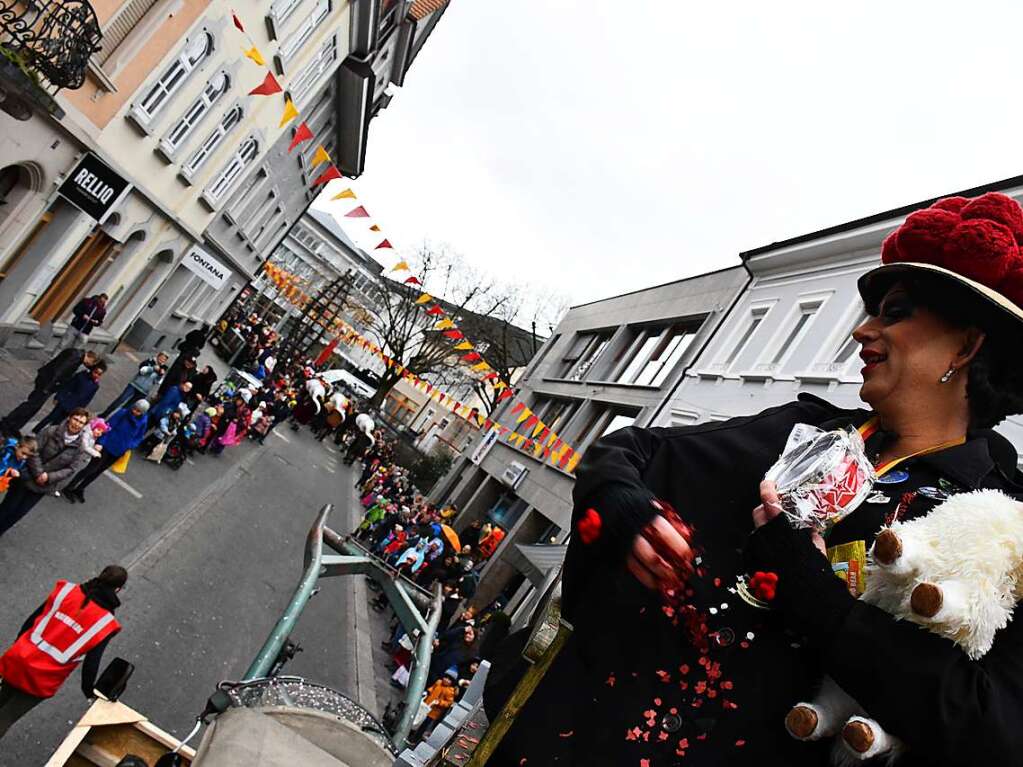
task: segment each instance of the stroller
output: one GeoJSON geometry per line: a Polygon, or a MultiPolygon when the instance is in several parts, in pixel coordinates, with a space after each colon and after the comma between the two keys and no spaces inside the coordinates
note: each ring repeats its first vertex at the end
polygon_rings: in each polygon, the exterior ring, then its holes
{"type": "Polygon", "coordinates": [[[176,471],[181,467],[190,453],[194,451],[194,447],[195,431],[193,427],[187,426],[176,435],[167,446],[162,462],[165,465],[176,471]]]}

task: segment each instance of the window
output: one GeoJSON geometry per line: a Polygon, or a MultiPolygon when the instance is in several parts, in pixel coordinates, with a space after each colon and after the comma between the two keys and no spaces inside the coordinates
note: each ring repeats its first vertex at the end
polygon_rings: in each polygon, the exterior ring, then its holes
{"type": "Polygon", "coordinates": [[[637,349],[624,369],[615,379],[619,383],[652,386],[659,386],[673,370],[690,344],[694,335],[690,326],[679,324],[660,328],[651,328],[642,330],[632,348],[637,349]]]}
{"type": "Polygon", "coordinates": [[[207,139],[202,144],[184,167],[183,172],[190,177],[198,171],[223,140],[242,119],[242,106],[236,106],[226,112],[217,126],[207,139]]]}
{"type": "Polygon", "coordinates": [[[532,376],[540,369],[544,361],[550,352],[561,338],[560,334],[555,334],[546,341],[532,361],[529,375],[532,376]]]}
{"type": "Polygon", "coordinates": [[[771,364],[776,364],[780,363],[790,349],[794,347],[801,338],[808,327],[812,318],[820,307],[820,302],[817,303],[801,305],[799,313],[793,326],[771,360],[771,364]]]}
{"type": "Polygon", "coordinates": [[[745,347],[762,322],[767,313],[767,308],[762,309],[756,309],[752,311],[750,320],[744,332],[725,360],[725,365],[730,365],[737,357],[745,347]]]}
{"type": "Polygon", "coordinates": [[[278,39],[283,24],[299,6],[303,0],[277,0],[271,6],[268,15],[271,23],[273,39],[278,39]]]}
{"type": "Polygon", "coordinates": [[[329,14],[331,6],[330,0],[318,0],[309,14],[288,38],[281,43],[277,54],[281,63],[285,63],[289,60],[300,50],[302,46],[311,36],[316,28],[329,14]]]}
{"type": "Polygon", "coordinates": [[[102,30],[102,37],[100,50],[95,54],[95,62],[101,65],[105,64],[121,44],[149,11],[156,5],[157,0],[128,0],[108,22],[102,30]]]}
{"type": "Polygon", "coordinates": [[[630,425],[634,422],[637,412],[614,407],[593,402],[593,408],[589,417],[575,437],[568,440],[578,452],[585,450],[591,442],[612,432],[630,425]]]}
{"type": "Polygon", "coordinates": [[[207,188],[204,193],[206,200],[214,205],[223,199],[232,186],[240,177],[245,168],[254,161],[258,153],[258,143],[255,137],[250,136],[241,143],[226,165],[215,179],[207,188]]]}
{"type": "MultiPolygon", "coordinates": [[[[832,364],[844,365],[854,356],[860,345],[851,335],[852,330],[850,330],[850,334],[840,346],[832,359],[832,364]]],[[[866,320],[866,313],[860,313],[852,326],[853,330],[858,327],[866,320]]]]}
{"type": "MultiPolygon", "coordinates": [[[[338,57],[337,42],[337,35],[331,35],[320,48],[312,61],[298,73],[291,84],[290,89],[293,100],[298,103],[306,96],[321,77],[333,69],[338,57]]],[[[319,133],[320,131],[311,127],[314,133],[319,133]]]]}
{"type": "Polygon", "coordinates": [[[562,367],[558,377],[576,381],[582,380],[593,365],[599,358],[609,343],[612,335],[610,331],[596,333],[578,333],[572,344],[562,361],[562,367]]]}
{"type": "Polygon", "coordinates": [[[225,72],[220,71],[209,80],[204,88],[202,93],[189,107],[161,143],[161,147],[165,153],[172,154],[183,144],[201,120],[228,90],[230,83],[229,79],[225,72]]]}
{"type": "Polygon", "coordinates": [[[185,45],[181,52],[168,68],[150,88],[146,94],[133,108],[134,114],[146,124],[152,121],[167,104],[188,78],[210,55],[213,50],[213,37],[207,32],[203,32],[185,45]]]}

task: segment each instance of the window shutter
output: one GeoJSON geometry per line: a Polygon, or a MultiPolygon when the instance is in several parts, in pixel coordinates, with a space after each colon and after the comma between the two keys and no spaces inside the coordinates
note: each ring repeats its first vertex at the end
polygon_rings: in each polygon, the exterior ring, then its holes
{"type": "Polygon", "coordinates": [[[103,31],[101,49],[95,54],[97,62],[101,65],[105,64],[127,36],[143,18],[155,5],[158,0],[129,0],[108,23],[103,31]]]}

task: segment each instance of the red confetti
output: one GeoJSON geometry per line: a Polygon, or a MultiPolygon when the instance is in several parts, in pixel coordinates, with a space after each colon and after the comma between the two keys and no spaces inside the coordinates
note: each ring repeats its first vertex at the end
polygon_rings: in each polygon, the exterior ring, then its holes
{"type": "Polygon", "coordinates": [[[684,664],[679,667],[680,672],[683,674],[688,674],[690,670],[690,667],[686,664],[684,664]]]}
{"type": "Polygon", "coordinates": [[[652,709],[649,709],[643,712],[643,717],[648,720],[654,718],[656,715],[656,711],[652,709]]]}
{"type": "Polygon", "coordinates": [[[679,710],[675,707],[673,707],[669,709],[669,713],[673,715],[677,714],[679,710]]]}
{"type": "Polygon", "coordinates": [[[679,742],[678,747],[681,749],[685,749],[689,748],[689,743],[687,738],[682,738],[679,742]]]}
{"type": "Polygon", "coordinates": [[[640,767],[650,767],[650,760],[645,758],[643,758],[639,760],[640,767]]]}
{"type": "Polygon", "coordinates": [[[574,734],[574,730],[563,733],[559,733],[559,737],[563,738],[567,738],[570,737],[574,734]]]}
{"type": "Polygon", "coordinates": [[[701,741],[706,740],[708,734],[704,733],[697,736],[697,740],[701,741]]]}
{"type": "Polygon", "coordinates": [[[585,545],[589,545],[598,539],[601,533],[602,525],[602,519],[595,509],[589,508],[577,524],[577,530],[582,541],[585,545]]]}
{"type": "Polygon", "coordinates": [[[613,687],[614,687],[615,683],[615,677],[613,673],[609,675],[609,676],[605,682],[608,686],[613,687]]]}
{"type": "Polygon", "coordinates": [[[667,740],[669,736],[667,732],[661,731],[658,736],[658,740],[663,742],[663,741],[667,740]]]}
{"type": "Polygon", "coordinates": [[[667,683],[671,681],[671,675],[667,672],[663,670],[655,671],[661,682],[667,683]]]}
{"type": "Polygon", "coordinates": [[[735,742],[736,747],[741,747],[745,745],[746,741],[742,739],[740,739],[735,742]]]}
{"type": "Polygon", "coordinates": [[[653,700],[655,706],[661,706],[662,704],[662,699],[658,697],[657,697],[653,700]]]}
{"type": "Polygon", "coordinates": [[[733,682],[729,680],[724,680],[720,683],[721,689],[729,690],[733,689],[733,682]]]}
{"type": "Polygon", "coordinates": [[[721,585],[721,579],[717,577],[713,578],[713,583],[715,587],[720,587],[721,585]]]}

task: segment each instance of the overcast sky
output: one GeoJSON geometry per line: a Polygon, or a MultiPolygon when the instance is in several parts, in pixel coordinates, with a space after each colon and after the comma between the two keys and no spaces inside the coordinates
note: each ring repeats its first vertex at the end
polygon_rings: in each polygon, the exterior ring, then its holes
{"type": "MultiPolygon", "coordinates": [[[[426,238],[448,244],[474,264],[508,279],[559,285],[572,304],[593,300],[739,263],[738,252],[918,200],[1023,173],[1020,79],[1023,6],[1007,2],[863,2],[685,3],[666,0],[520,0],[515,4],[454,0],[391,103],[371,124],[365,175],[351,185],[394,245],[412,249],[426,238]]],[[[366,223],[348,219],[345,227],[360,244],[372,246],[366,223]]],[[[343,201],[331,209],[343,213],[351,206],[343,201]]]]}

